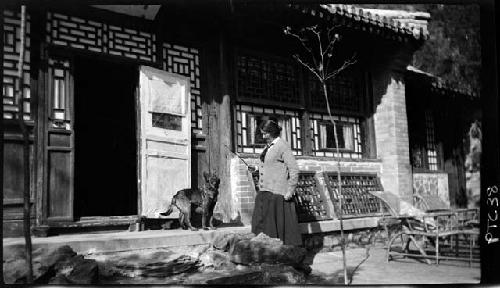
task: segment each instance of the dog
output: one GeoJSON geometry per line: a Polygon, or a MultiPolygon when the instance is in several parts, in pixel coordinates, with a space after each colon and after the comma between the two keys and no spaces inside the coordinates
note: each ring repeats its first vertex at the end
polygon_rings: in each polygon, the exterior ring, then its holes
{"type": "Polygon", "coordinates": [[[205,230],[212,229],[216,229],[213,225],[213,211],[217,201],[220,179],[215,174],[207,172],[203,173],[205,180],[204,186],[198,189],[184,189],[177,192],[175,196],[173,196],[171,203],[166,212],[160,213],[163,216],[167,216],[171,214],[175,205],[179,211],[179,222],[182,228],[186,230],[188,228],[194,231],[199,230],[191,225],[191,218],[192,208],[196,214],[197,213],[202,215],[202,228],[205,230]],[[206,227],[207,219],[209,220],[209,228],[206,227]]]}

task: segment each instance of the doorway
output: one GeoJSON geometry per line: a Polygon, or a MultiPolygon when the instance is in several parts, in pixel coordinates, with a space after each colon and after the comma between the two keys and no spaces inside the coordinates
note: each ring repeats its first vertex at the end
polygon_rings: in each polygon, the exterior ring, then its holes
{"type": "Polygon", "coordinates": [[[75,108],[75,190],[74,205],[75,221],[82,217],[97,216],[116,216],[137,215],[138,198],[137,189],[137,164],[136,107],[135,94],[138,77],[137,67],[130,65],[106,61],[99,59],[84,57],[75,58],[74,74],[75,108]]]}

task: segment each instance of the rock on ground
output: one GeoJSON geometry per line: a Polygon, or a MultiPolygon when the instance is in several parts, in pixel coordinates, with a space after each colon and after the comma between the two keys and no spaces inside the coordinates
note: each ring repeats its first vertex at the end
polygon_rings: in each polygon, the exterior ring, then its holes
{"type": "Polygon", "coordinates": [[[240,264],[263,263],[276,264],[278,263],[293,266],[301,266],[306,255],[306,250],[303,248],[291,245],[283,245],[279,239],[269,237],[262,233],[253,238],[241,240],[234,244],[234,249],[230,253],[230,258],[232,262],[240,264]]]}
{"type": "Polygon", "coordinates": [[[214,248],[224,251],[231,251],[234,249],[234,245],[239,241],[244,240],[248,240],[254,238],[256,235],[253,233],[240,234],[236,233],[230,233],[228,234],[221,234],[215,237],[211,244],[214,248]]]}
{"type": "MultiPolygon", "coordinates": [[[[32,262],[33,266],[33,278],[35,283],[40,284],[56,283],[63,284],[95,284],[98,280],[98,267],[95,260],[84,259],[82,255],[77,255],[69,246],[65,245],[50,250],[44,249],[38,249],[33,252],[32,262]]],[[[4,271],[4,280],[6,284],[22,283],[26,283],[28,271],[26,263],[26,258],[24,254],[15,252],[9,254],[9,258],[4,259],[3,265],[4,271]]]]}
{"type": "Polygon", "coordinates": [[[305,283],[305,278],[304,274],[287,265],[279,264],[274,265],[268,264],[262,264],[264,265],[254,266],[246,271],[239,273],[232,273],[229,275],[215,278],[206,281],[206,284],[213,285],[223,284],[226,285],[273,285],[296,284],[301,284],[305,283]]]}
{"type": "Polygon", "coordinates": [[[236,265],[230,261],[230,258],[228,253],[212,248],[210,248],[202,254],[199,258],[200,261],[202,266],[206,268],[208,267],[216,269],[231,269],[235,267],[236,265]]]}

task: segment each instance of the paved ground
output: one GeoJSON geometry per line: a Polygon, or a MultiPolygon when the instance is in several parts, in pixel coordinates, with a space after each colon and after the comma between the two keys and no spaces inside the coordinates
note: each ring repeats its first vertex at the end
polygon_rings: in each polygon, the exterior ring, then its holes
{"type": "MultiPolygon", "coordinates": [[[[368,250],[364,248],[358,248],[346,250],[349,283],[355,285],[378,284],[444,284],[467,283],[479,283],[480,279],[480,268],[478,263],[474,263],[471,268],[466,261],[444,261],[438,265],[422,263],[415,259],[410,258],[402,259],[394,259],[387,263],[385,255],[386,250],[381,247],[375,247],[368,250]]],[[[315,255],[312,267],[313,271],[311,276],[310,283],[321,284],[344,284],[343,275],[342,254],[339,250],[334,252],[324,252],[315,255]]]]}
{"type": "MultiPolygon", "coordinates": [[[[386,262],[384,246],[379,244],[369,249],[363,248],[351,248],[346,251],[349,283],[354,285],[377,284],[433,284],[480,283],[480,268],[478,263],[474,263],[470,268],[467,261],[444,261],[438,265],[429,265],[412,258],[398,259],[386,262]]],[[[244,233],[249,231],[249,227],[227,227],[212,231],[200,231],[196,232],[179,230],[175,231],[146,231],[138,233],[130,232],[119,232],[113,233],[68,235],[45,238],[33,238],[34,248],[38,247],[59,246],[68,243],[77,252],[89,257],[98,250],[103,251],[109,251],[128,250],[133,247],[140,249],[130,253],[150,258],[146,254],[160,252],[165,249],[171,250],[173,254],[186,254],[183,248],[176,252],[173,248],[186,245],[199,245],[209,243],[216,234],[236,232],[244,233]]],[[[308,280],[308,284],[324,285],[343,284],[342,252],[338,251],[332,252],[321,252],[311,256],[311,261],[313,270],[308,280]]],[[[3,238],[3,245],[4,258],[16,247],[22,246],[24,242],[22,238],[3,238]]],[[[142,279],[138,283],[132,278],[127,284],[167,284],[166,279],[142,279]]],[[[207,274],[198,276],[203,278],[211,276],[207,274]]],[[[118,256],[120,252],[110,252],[118,256]]]]}

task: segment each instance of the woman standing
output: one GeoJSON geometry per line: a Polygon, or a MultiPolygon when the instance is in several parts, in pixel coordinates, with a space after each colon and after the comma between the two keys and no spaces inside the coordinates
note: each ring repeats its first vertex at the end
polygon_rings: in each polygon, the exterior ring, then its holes
{"type": "Polygon", "coordinates": [[[263,137],[266,141],[267,145],[260,156],[259,175],[259,191],[256,197],[254,211],[252,217],[252,232],[257,235],[262,232],[268,236],[274,238],[280,238],[285,245],[302,245],[302,241],[295,210],[295,205],[292,198],[298,181],[298,166],[290,148],[287,142],[280,138],[281,128],[274,120],[266,120],[262,126],[261,130],[263,137]]]}

